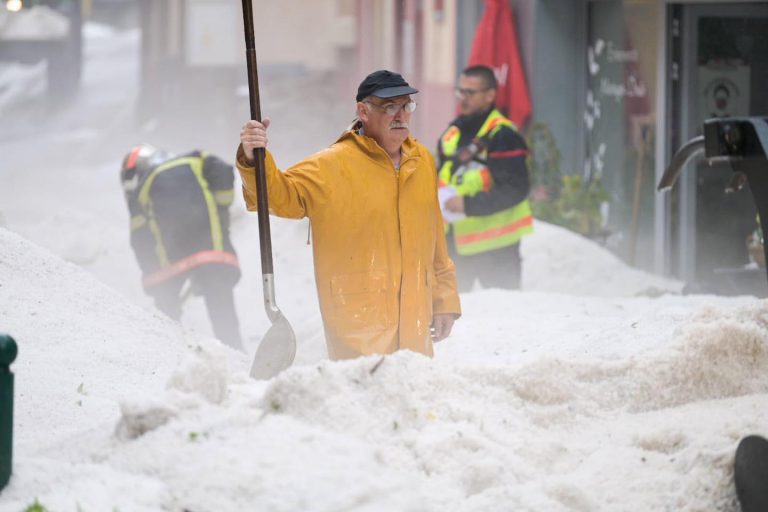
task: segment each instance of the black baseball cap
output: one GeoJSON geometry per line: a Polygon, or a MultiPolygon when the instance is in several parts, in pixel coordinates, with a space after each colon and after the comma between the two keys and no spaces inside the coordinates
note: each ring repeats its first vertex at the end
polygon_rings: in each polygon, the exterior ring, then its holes
{"type": "Polygon", "coordinates": [[[359,85],[356,100],[358,102],[370,96],[375,96],[381,98],[388,98],[417,93],[419,91],[409,85],[400,74],[385,70],[378,70],[368,75],[359,85]]]}

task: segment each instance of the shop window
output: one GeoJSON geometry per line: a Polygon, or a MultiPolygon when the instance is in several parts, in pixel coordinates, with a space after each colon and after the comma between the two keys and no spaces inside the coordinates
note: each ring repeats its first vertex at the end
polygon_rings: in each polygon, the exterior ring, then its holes
{"type": "Polygon", "coordinates": [[[655,120],[658,17],[656,2],[591,1],[587,5],[588,38],[586,51],[587,87],[583,120],[586,137],[585,159],[583,167],[583,180],[587,184],[599,179],[608,193],[609,199],[603,204],[602,213],[607,245],[628,262],[647,268],[652,267],[653,228],[655,120]]]}

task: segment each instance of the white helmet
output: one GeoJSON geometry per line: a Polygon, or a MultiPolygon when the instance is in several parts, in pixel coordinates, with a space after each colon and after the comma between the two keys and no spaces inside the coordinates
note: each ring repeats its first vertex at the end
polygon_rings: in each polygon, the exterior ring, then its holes
{"type": "Polygon", "coordinates": [[[141,144],[132,148],[122,161],[120,176],[123,187],[126,192],[130,192],[136,189],[140,180],[149,173],[151,169],[163,161],[167,158],[167,153],[148,144],[141,144]]]}

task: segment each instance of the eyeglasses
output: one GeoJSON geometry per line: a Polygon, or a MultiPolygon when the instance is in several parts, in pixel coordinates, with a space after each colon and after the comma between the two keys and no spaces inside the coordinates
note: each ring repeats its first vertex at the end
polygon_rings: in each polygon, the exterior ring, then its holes
{"type": "Polygon", "coordinates": [[[479,93],[486,92],[491,89],[487,88],[483,89],[468,89],[456,88],[455,93],[456,97],[460,99],[466,96],[471,97],[479,93]]]}
{"type": "Polygon", "coordinates": [[[404,103],[389,103],[385,105],[378,105],[372,102],[368,101],[364,101],[364,103],[371,105],[385,112],[389,116],[394,116],[398,114],[401,110],[401,109],[408,113],[415,112],[417,104],[413,101],[409,101],[404,103]]]}

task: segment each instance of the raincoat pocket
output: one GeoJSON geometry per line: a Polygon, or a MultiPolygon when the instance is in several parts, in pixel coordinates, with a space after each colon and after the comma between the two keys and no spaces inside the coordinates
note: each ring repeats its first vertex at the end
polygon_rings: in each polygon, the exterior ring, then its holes
{"type": "Polygon", "coordinates": [[[386,329],[389,324],[389,317],[387,303],[387,274],[382,270],[362,273],[346,274],[331,277],[332,310],[333,322],[338,330],[347,333],[379,331],[386,329]]]}

